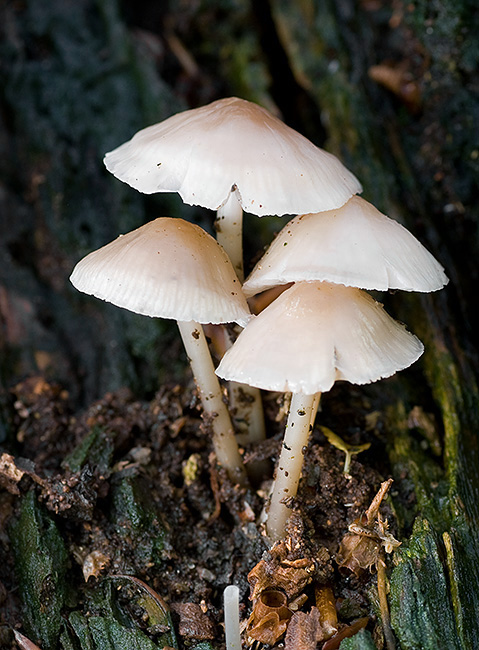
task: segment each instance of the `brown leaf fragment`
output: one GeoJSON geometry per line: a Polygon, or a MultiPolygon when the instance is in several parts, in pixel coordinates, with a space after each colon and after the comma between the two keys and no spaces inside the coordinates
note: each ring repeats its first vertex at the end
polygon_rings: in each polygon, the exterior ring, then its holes
{"type": "Polygon", "coordinates": [[[366,515],[367,525],[371,526],[376,519],[379,511],[379,508],[383,500],[386,496],[393,482],[392,477],[382,483],[378,491],[370,505],[365,514],[366,515]]]}
{"type": "Polygon", "coordinates": [[[0,486],[8,490],[12,494],[19,495],[20,491],[18,484],[26,473],[17,467],[15,463],[14,457],[7,453],[3,453],[0,458],[0,486]]]}
{"type": "Polygon", "coordinates": [[[342,539],[336,560],[340,569],[345,568],[350,570],[358,577],[366,570],[376,565],[380,554],[381,547],[378,539],[372,538],[363,534],[357,534],[349,532],[342,539]]]}
{"type": "Polygon", "coordinates": [[[383,549],[388,553],[401,544],[387,530],[388,526],[387,521],[382,519],[379,510],[382,501],[385,497],[393,481],[390,479],[382,483],[370,506],[363,515],[349,526],[349,531],[342,539],[336,559],[339,567],[348,569],[359,577],[363,571],[377,566],[383,549]]]}
{"type": "Polygon", "coordinates": [[[415,113],[419,111],[422,101],[420,86],[418,82],[408,68],[408,63],[405,61],[399,63],[385,62],[371,66],[368,70],[368,74],[371,79],[385,88],[399,98],[411,113],[415,113]]]}
{"type": "Polygon", "coordinates": [[[254,602],[265,589],[274,588],[282,590],[287,596],[289,600],[301,592],[311,581],[315,567],[314,560],[305,557],[289,559],[290,550],[286,540],[282,540],[273,546],[267,556],[263,559],[249,572],[248,579],[252,592],[250,598],[254,602]]]}
{"type": "Polygon", "coordinates": [[[178,631],[180,636],[202,640],[215,639],[215,627],[208,615],[203,612],[199,604],[192,603],[173,603],[170,609],[180,617],[178,631]]]}
{"type": "Polygon", "coordinates": [[[282,591],[275,589],[267,589],[261,593],[254,604],[252,613],[247,624],[248,635],[250,639],[259,641],[264,644],[274,645],[284,634],[292,614],[287,605],[287,600],[286,596],[282,591]]]}
{"type": "Polygon", "coordinates": [[[391,628],[389,610],[387,599],[387,595],[388,587],[386,573],[386,566],[384,561],[381,557],[377,565],[377,583],[380,607],[382,627],[386,644],[387,650],[395,650],[395,639],[391,628]]]}
{"type": "Polygon", "coordinates": [[[34,472],[34,464],[30,461],[24,458],[15,458],[11,455],[7,453],[3,453],[0,457],[0,486],[5,488],[12,494],[19,495],[22,491],[25,485],[21,485],[22,479],[28,480],[26,476],[42,487],[46,484],[44,480],[34,472]]]}
{"type": "Polygon", "coordinates": [[[314,605],[309,613],[301,612],[296,612],[289,623],[285,640],[285,650],[315,650],[318,642],[323,641],[328,638],[325,631],[321,625],[319,611],[314,605]]]}
{"type": "Polygon", "coordinates": [[[272,612],[265,616],[257,625],[247,631],[248,637],[252,640],[259,641],[260,643],[274,646],[287,630],[288,620],[281,620],[276,612],[272,612]]]}
{"type": "Polygon", "coordinates": [[[93,577],[97,578],[105,567],[109,564],[110,558],[100,551],[98,550],[94,550],[86,556],[83,562],[82,569],[83,574],[85,582],[88,582],[89,578],[93,576],[93,577]]]}

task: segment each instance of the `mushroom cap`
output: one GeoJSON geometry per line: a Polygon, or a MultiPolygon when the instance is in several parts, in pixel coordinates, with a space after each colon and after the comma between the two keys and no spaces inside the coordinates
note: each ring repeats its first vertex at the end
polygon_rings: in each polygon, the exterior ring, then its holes
{"type": "Polygon", "coordinates": [[[137,313],[150,316],[203,323],[237,322],[243,326],[251,316],[238,279],[225,252],[215,239],[198,226],[178,218],[159,218],[135,230],[119,237],[105,246],[89,254],[76,265],[70,278],[71,282],[78,290],[137,313]]]}
{"type": "Polygon", "coordinates": [[[216,371],[220,377],[272,391],[288,391],[309,394],[328,391],[337,379],[357,384],[365,384],[393,375],[396,371],[406,368],[419,358],[423,351],[423,344],[402,325],[390,317],[379,303],[361,289],[320,282],[296,283],[284,292],[260,314],[250,321],[231,348],[225,354],[216,371]]]}
{"type": "Polygon", "coordinates": [[[115,176],[143,193],[178,192],[185,203],[216,210],[224,204],[232,191],[236,191],[237,198],[245,211],[259,216],[288,214],[331,209],[344,204],[353,194],[362,191],[360,183],[342,164],[336,157],[322,150],[261,107],[248,101],[233,97],[219,100],[206,106],[178,113],[158,124],[145,128],[134,135],[132,139],[105,155],[104,162],[108,170],[115,176]]]}
{"type": "Polygon", "coordinates": [[[337,209],[318,213],[299,215],[286,224],[274,240],[265,254],[258,262],[243,286],[244,293],[248,297],[272,287],[293,282],[318,280],[373,290],[399,289],[409,291],[430,292],[442,288],[448,281],[443,268],[415,237],[403,226],[381,213],[371,204],[359,196],[353,196],[345,205],[337,209]]]}

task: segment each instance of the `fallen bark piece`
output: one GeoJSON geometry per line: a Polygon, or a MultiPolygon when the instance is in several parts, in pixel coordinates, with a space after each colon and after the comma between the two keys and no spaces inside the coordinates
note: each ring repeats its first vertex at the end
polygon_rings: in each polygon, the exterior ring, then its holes
{"type": "Polygon", "coordinates": [[[202,611],[199,604],[191,603],[173,603],[170,609],[180,617],[178,631],[180,636],[202,640],[215,639],[215,626],[207,614],[202,611]]]}

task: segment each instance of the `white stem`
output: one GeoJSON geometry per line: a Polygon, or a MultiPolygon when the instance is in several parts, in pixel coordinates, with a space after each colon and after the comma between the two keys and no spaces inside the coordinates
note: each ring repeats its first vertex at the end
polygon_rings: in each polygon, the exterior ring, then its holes
{"type": "Polygon", "coordinates": [[[247,478],[243,462],[234,433],[234,431],[228,410],[223,400],[222,390],[214,370],[213,364],[202,326],[194,321],[186,322],[178,321],[179,329],[199,392],[204,412],[211,421],[213,432],[213,444],[218,461],[227,471],[233,482],[243,485],[247,485],[247,478]]]}
{"type": "Polygon", "coordinates": [[[312,408],[311,419],[311,431],[314,427],[316,417],[319,407],[321,397],[321,393],[319,392],[314,395],[314,400],[312,408]]]}
{"type": "Polygon", "coordinates": [[[277,466],[266,523],[267,535],[274,541],[281,539],[284,535],[287,521],[292,511],[282,502],[296,495],[303,465],[304,451],[307,444],[311,429],[311,418],[315,395],[305,395],[301,393],[293,393],[281,452],[277,466]]]}
{"type": "Polygon", "coordinates": [[[239,588],[234,585],[228,585],[224,591],[224,612],[225,626],[226,650],[241,650],[241,644],[239,618],[239,588]]]}
{"type": "Polygon", "coordinates": [[[243,263],[243,253],[242,234],[243,212],[241,205],[236,196],[236,192],[232,191],[224,205],[218,209],[215,225],[216,227],[216,238],[228,255],[240,281],[243,282],[244,278],[243,263]]]}
{"type": "MultiPolygon", "coordinates": [[[[266,439],[264,413],[260,389],[245,384],[229,381],[229,390],[230,406],[233,412],[233,418],[239,432],[237,439],[242,444],[247,444],[261,441],[266,439]]],[[[228,334],[225,338],[225,345],[228,350],[234,343],[228,334]]]]}
{"type": "Polygon", "coordinates": [[[237,438],[242,444],[248,444],[262,441],[266,438],[263,406],[261,396],[259,389],[243,384],[231,381],[229,387],[230,406],[232,410],[234,420],[238,431],[237,438]]]}

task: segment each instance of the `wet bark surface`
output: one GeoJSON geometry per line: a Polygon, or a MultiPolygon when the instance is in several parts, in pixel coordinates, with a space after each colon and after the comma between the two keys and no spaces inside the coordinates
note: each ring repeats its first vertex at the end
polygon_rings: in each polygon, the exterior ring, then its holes
{"type": "MultiPolygon", "coordinates": [[[[313,562],[307,582],[287,602],[295,618],[289,637],[298,648],[328,647],[314,613],[316,588],[331,587],[342,631],[366,618],[366,629],[341,641],[341,648],[385,648],[375,565],[359,576],[338,566],[337,553],[349,525],[361,517],[386,477],[395,480],[381,511],[401,545],[386,557],[391,625],[397,648],[475,648],[478,643],[478,476],[477,312],[474,307],[478,279],[477,194],[479,173],[477,44],[475,3],[429,2],[245,2],[117,3],[111,0],[69,2],[28,0],[1,5],[0,78],[0,380],[0,557],[0,647],[16,647],[12,630],[17,629],[43,650],[108,648],[224,648],[222,590],[231,582],[240,586],[242,621],[251,615],[249,572],[263,559],[273,577],[289,567],[313,562]],[[211,456],[210,437],[174,326],[132,314],[75,292],[67,280],[75,262],[88,252],[158,216],[182,216],[213,230],[213,216],[170,195],[143,196],[107,174],[101,157],[144,126],[229,94],[260,102],[317,144],[337,154],[364,184],[364,196],[384,212],[404,223],[445,266],[451,281],[446,289],[429,297],[399,293],[379,296],[390,312],[425,342],[424,359],[396,377],[364,388],[338,384],[324,398],[309,448],[285,553],[271,556],[258,523],[273,469],[249,491],[232,485],[211,456]],[[329,443],[320,426],[327,426],[349,444],[372,446],[353,459],[349,478],[342,473],[344,454],[329,443]]],[[[245,458],[274,460],[281,445],[281,397],[265,394],[268,441],[245,449],[245,458]]],[[[283,221],[246,216],[246,263],[249,268],[283,221]]]]}

